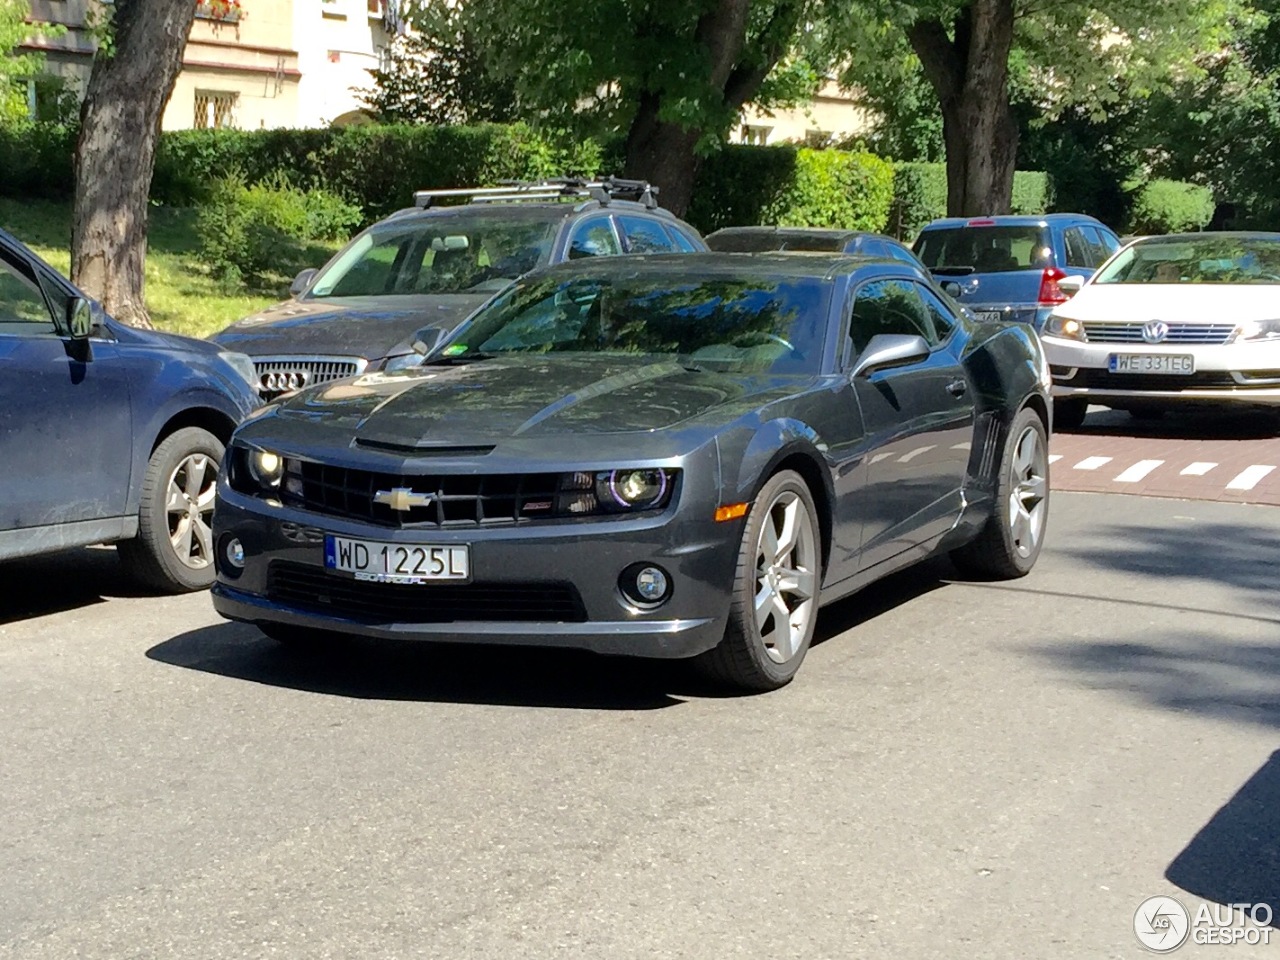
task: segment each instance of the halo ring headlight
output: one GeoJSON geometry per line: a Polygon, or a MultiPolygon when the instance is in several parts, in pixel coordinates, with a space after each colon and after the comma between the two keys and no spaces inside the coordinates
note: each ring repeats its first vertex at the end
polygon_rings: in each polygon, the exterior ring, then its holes
{"type": "Polygon", "coordinates": [[[278,486],[282,478],[284,465],[283,459],[277,454],[268,450],[252,450],[249,455],[249,469],[254,479],[264,488],[273,489],[278,486]]]}
{"type": "Polygon", "coordinates": [[[600,499],[622,509],[643,509],[659,502],[665,497],[670,482],[667,471],[659,469],[629,469],[615,470],[600,474],[597,479],[600,499]]]}

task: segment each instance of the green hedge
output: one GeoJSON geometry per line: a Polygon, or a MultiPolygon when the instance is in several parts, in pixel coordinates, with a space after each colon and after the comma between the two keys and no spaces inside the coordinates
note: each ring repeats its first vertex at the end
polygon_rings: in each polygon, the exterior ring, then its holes
{"type": "Polygon", "coordinates": [[[75,127],[49,123],[23,122],[15,125],[0,124],[0,194],[22,198],[33,197],[64,199],[70,197],[74,190],[73,162],[76,134],[75,127]]]}
{"type": "Polygon", "coordinates": [[[1147,182],[1134,193],[1127,231],[1134,234],[1160,234],[1199,230],[1206,226],[1213,217],[1215,206],[1212,191],[1207,187],[1179,181],[1157,179],[1147,182]]]}
{"type": "MultiPolygon", "coordinates": [[[[947,204],[947,181],[945,165],[940,163],[900,163],[894,165],[894,205],[890,216],[889,231],[900,238],[909,241],[929,221],[946,216],[947,204]]],[[[1049,179],[1045,173],[1034,171],[1016,171],[1014,177],[1011,212],[1015,214],[1041,214],[1048,210],[1051,200],[1049,179]]]]}
{"type": "Polygon", "coordinates": [[[836,227],[880,231],[887,221],[893,188],[892,168],[887,162],[869,154],[788,146],[764,147],[729,145],[704,160],[701,166],[687,220],[706,233],[727,226],[763,223],[770,224],[836,227]]]}

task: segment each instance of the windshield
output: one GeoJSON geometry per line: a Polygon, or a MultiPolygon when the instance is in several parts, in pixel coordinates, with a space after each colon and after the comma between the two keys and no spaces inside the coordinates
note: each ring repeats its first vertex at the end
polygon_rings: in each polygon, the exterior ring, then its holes
{"type": "Polygon", "coordinates": [[[711,250],[720,252],[741,253],[788,250],[792,251],[841,252],[844,247],[843,237],[818,234],[811,235],[779,233],[772,231],[744,231],[709,237],[706,242],[711,250]]]}
{"type": "Polygon", "coordinates": [[[831,286],[816,278],[726,277],[694,280],[686,276],[568,277],[560,275],[518,285],[461,328],[443,355],[450,358],[516,353],[666,356],[721,371],[781,374],[809,374],[819,372],[831,286]]]}
{"type": "Polygon", "coordinates": [[[1094,284],[1186,284],[1190,283],[1247,284],[1280,284],[1280,241],[1251,237],[1207,237],[1141,241],[1121,251],[1095,278],[1094,284]]]}
{"type": "Polygon", "coordinates": [[[994,273],[1045,268],[1053,265],[1053,254],[1044,228],[1033,225],[1023,226],[981,226],[932,229],[923,232],[917,242],[916,253],[927,268],[938,274],[962,275],[973,273],[994,273]]]}
{"type": "Polygon", "coordinates": [[[354,297],[492,292],[549,260],[555,230],[565,214],[555,211],[468,210],[463,213],[414,218],[401,222],[392,221],[375,227],[355,239],[318,277],[308,295],[309,299],[354,297]]]}

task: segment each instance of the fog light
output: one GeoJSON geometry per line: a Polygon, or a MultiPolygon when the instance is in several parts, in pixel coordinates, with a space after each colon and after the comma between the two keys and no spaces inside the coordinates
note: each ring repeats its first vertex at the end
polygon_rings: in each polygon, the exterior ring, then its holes
{"type": "Polygon", "coordinates": [[[227,561],[230,566],[236,569],[243,569],[245,565],[245,554],[242,543],[236,538],[232,538],[226,543],[225,550],[225,556],[227,561]]]}
{"type": "Polygon", "coordinates": [[[666,601],[671,596],[671,583],[669,575],[662,568],[649,564],[634,564],[625,569],[619,579],[619,585],[626,598],[636,605],[647,607],[656,606],[666,601]]]}

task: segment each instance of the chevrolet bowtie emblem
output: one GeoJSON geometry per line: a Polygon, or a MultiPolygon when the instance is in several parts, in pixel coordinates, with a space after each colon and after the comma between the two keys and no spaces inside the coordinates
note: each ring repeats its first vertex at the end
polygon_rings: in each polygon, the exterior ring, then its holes
{"type": "Polygon", "coordinates": [[[428,507],[434,500],[434,494],[419,493],[409,488],[394,488],[389,490],[380,490],[375,493],[373,498],[376,503],[387,505],[394,510],[404,512],[416,507],[428,507]]]}

